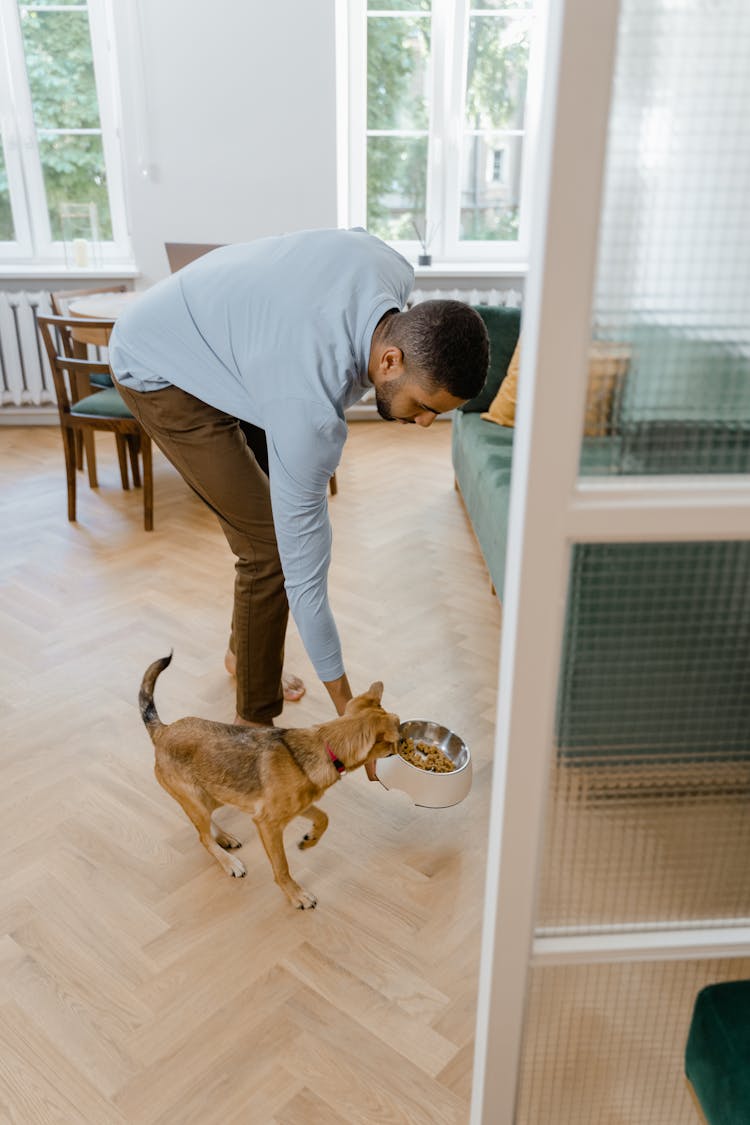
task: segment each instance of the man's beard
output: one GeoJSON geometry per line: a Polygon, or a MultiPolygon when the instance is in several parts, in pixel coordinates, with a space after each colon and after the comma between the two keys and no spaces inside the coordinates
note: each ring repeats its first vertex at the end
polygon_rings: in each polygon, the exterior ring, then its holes
{"type": "Polygon", "coordinates": [[[389,422],[396,421],[391,411],[391,407],[393,396],[392,383],[387,383],[375,389],[376,408],[381,418],[389,422]]]}
{"type": "Polygon", "coordinates": [[[397,391],[401,390],[405,382],[405,376],[402,375],[385,383],[380,387],[375,388],[375,392],[376,406],[379,414],[384,420],[393,422],[398,421],[413,423],[413,419],[404,419],[393,415],[392,408],[393,399],[397,391]]]}

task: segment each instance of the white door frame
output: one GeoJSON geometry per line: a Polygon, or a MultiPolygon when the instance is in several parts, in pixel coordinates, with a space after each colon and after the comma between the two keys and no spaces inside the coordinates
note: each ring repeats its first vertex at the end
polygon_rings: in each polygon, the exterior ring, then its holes
{"type": "MultiPolygon", "coordinates": [[[[523,339],[511,493],[483,938],[480,969],[471,1124],[513,1125],[530,964],[606,959],[654,959],[698,945],[694,931],[689,939],[640,931],[618,937],[616,955],[606,935],[534,941],[534,917],[554,730],[555,707],[571,551],[574,542],[750,538],[750,482],[738,477],[578,478],[578,471],[585,403],[593,289],[619,7],[619,0],[550,0],[547,64],[537,159],[537,192],[532,213],[532,246],[524,306],[523,339]]],[[[736,947],[747,935],[718,927],[702,934],[707,957],[736,947]]]]}

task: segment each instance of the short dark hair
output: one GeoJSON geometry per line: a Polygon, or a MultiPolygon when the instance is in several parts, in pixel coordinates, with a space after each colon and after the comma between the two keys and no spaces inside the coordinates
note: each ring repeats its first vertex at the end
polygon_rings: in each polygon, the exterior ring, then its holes
{"type": "Polygon", "coordinates": [[[429,300],[417,304],[404,312],[393,315],[387,320],[387,342],[397,345],[403,351],[405,367],[431,387],[444,389],[456,398],[467,400],[476,396],[485,384],[489,365],[489,339],[484,322],[477,312],[466,303],[456,300],[429,300]]]}

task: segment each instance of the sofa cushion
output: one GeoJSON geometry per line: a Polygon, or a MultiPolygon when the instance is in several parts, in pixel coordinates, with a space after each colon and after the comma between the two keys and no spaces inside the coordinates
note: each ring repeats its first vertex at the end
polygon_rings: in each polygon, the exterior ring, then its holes
{"type": "MultiPolygon", "coordinates": [[[[627,346],[607,341],[592,341],[589,350],[589,365],[584,432],[585,437],[602,437],[610,434],[616,401],[620,396],[630,357],[630,350],[627,346]]],[[[487,412],[481,413],[484,419],[509,427],[515,425],[521,341],[520,335],[505,377],[487,412]]]]}
{"type": "Polygon", "coordinates": [[[750,471],[750,352],[737,337],[737,332],[673,326],[643,322],[630,329],[631,365],[619,409],[616,428],[620,439],[617,460],[610,470],[620,473],[745,473],[750,471]]]}
{"type": "Polygon", "coordinates": [[[685,1052],[685,1071],[709,1125],[745,1125],[750,1119],[750,981],[745,980],[708,986],[697,995],[685,1052]]]}
{"type": "Polygon", "coordinates": [[[487,412],[483,412],[481,416],[484,420],[490,421],[505,427],[513,427],[515,423],[519,364],[520,360],[520,336],[519,336],[506,376],[502,381],[500,387],[487,412]]]}
{"type": "Polygon", "coordinates": [[[484,386],[477,396],[466,403],[459,409],[466,413],[480,413],[488,410],[507,372],[519,336],[521,311],[517,309],[495,306],[473,306],[486,325],[490,343],[490,361],[488,374],[484,386]]]}
{"type": "Polygon", "coordinates": [[[493,583],[498,594],[502,595],[505,569],[509,500],[514,431],[488,423],[475,413],[464,414],[457,412],[452,423],[453,463],[457,482],[493,583]]]}

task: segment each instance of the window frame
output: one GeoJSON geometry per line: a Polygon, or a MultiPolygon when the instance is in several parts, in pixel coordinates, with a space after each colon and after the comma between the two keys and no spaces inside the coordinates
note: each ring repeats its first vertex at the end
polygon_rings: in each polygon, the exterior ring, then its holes
{"type": "MultiPolygon", "coordinates": [[[[427,229],[436,228],[428,249],[434,264],[453,265],[480,264],[525,265],[529,251],[529,225],[544,64],[547,0],[534,0],[530,8],[491,9],[471,0],[432,0],[431,60],[427,182],[426,193],[427,229]],[[524,119],[518,239],[513,241],[460,239],[461,173],[465,107],[465,87],[470,15],[484,12],[496,18],[529,14],[532,23],[524,119]]],[[[429,15],[417,10],[379,10],[376,1],[368,7],[367,0],[337,0],[339,215],[340,226],[367,226],[367,14],[380,16],[429,15]]],[[[408,258],[415,260],[423,251],[417,239],[389,243],[408,258]]],[[[514,130],[494,130],[495,134],[512,137],[514,130]]]]}
{"type": "Polygon", "coordinates": [[[66,262],[64,241],[52,238],[38,139],[26,66],[18,0],[0,0],[0,35],[4,44],[0,57],[0,104],[6,108],[0,118],[0,132],[7,170],[13,220],[16,236],[15,241],[0,241],[0,262],[6,264],[63,266],[73,272],[95,272],[98,266],[131,264],[132,256],[126,218],[123,162],[120,147],[119,92],[111,0],[82,0],[74,5],[39,4],[46,11],[86,11],[88,16],[97,100],[113,237],[98,242],[97,260],[80,271],[66,262]]]}

